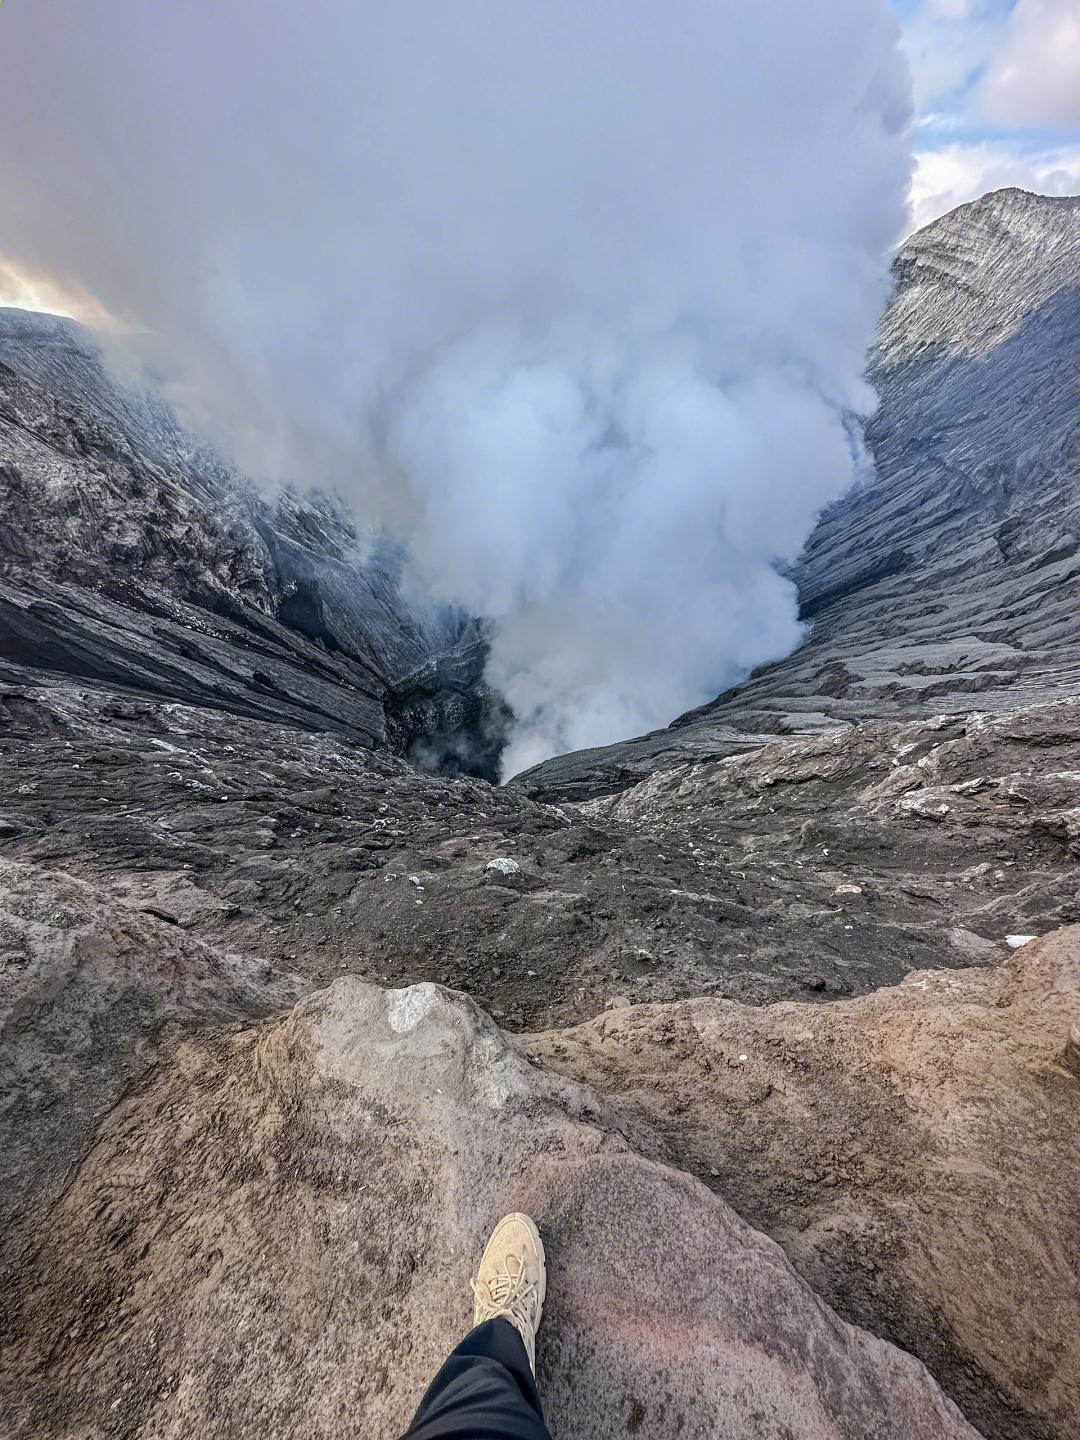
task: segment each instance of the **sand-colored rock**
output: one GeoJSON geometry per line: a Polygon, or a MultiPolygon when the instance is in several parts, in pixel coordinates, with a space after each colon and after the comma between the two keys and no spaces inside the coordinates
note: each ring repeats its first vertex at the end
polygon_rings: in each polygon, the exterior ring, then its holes
{"type": "Polygon", "coordinates": [[[539,1218],[550,1253],[549,1299],[539,1350],[539,1378],[557,1440],[617,1434],[698,1437],[752,1434],[762,1440],[972,1440],[975,1434],[917,1361],[836,1317],[795,1274],[779,1247],[744,1223],[700,1182],[641,1155],[616,1131],[588,1088],[541,1072],[467,999],[426,984],[390,992],[348,978],[310,997],[283,1021],[192,1036],[116,1108],[60,1201],[38,1217],[32,1248],[9,1283],[3,1407],[11,1436],[247,1437],[356,1435],[395,1440],[443,1354],[470,1322],[468,1275],[492,1217],[522,1207],[539,1218]]]}
{"type": "Polygon", "coordinates": [[[663,1157],[703,1178],[751,1223],[777,1238],[797,1268],[838,1310],[919,1355],[983,1433],[1018,1440],[1070,1440],[1080,1429],[1080,1080],[1068,1061],[1080,1012],[1080,927],[1069,927],[1023,947],[997,968],[914,973],[900,986],[829,1006],[785,1004],[756,1008],[710,999],[619,1010],[575,1029],[532,1037],[527,1046],[532,1057],[600,1089],[631,1124],[645,1124],[664,1136],[663,1157]]]}
{"type": "Polygon", "coordinates": [[[225,952],[184,936],[179,929],[119,904],[96,887],[26,865],[0,859],[0,1257],[18,1245],[37,1206],[59,1193],[92,1141],[95,1127],[159,1054],[171,1035],[184,1028],[248,1020],[288,1005],[305,988],[292,977],[254,958],[225,952]]]}

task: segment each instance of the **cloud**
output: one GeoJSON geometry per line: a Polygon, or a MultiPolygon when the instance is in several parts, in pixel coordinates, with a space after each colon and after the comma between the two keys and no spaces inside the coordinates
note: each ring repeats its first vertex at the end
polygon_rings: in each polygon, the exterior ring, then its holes
{"type": "Polygon", "coordinates": [[[903,46],[911,64],[920,122],[934,129],[963,129],[969,141],[988,133],[988,126],[1066,130],[1080,126],[1080,11],[1075,0],[925,0],[911,5],[895,0],[903,12],[903,46]]]}
{"type": "Polygon", "coordinates": [[[88,325],[107,329],[111,327],[111,317],[91,296],[81,291],[63,291],[50,277],[32,273],[17,265],[5,263],[0,259],[0,308],[11,307],[77,319],[88,325]]]}
{"type": "Polygon", "coordinates": [[[149,333],[157,372],[183,411],[264,478],[337,482],[369,520],[405,535],[418,589],[495,619],[491,674],[519,716],[508,767],[659,724],[797,642],[794,594],[774,566],[797,555],[817,510],[846,487],[853,471],[844,415],[872,403],[862,379],[865,350],[886,292],[888,250],[902,227],[909,160],[907,77],[884,0],[680,0],[674,7],[651,0],[414,0],[409,4],[196,0],[173,6],[57,0],[6,12],[0,200],[8,260],[92,296],[125,327],[149,333]]]}
{"type": "Polygon", "coordinates": [[[991,190],[1014,186],[1041,194],[1058,195],[1080,193],[1080,144],[1023,155],[1000,144],[956,144],[918,153],[912,187],[913,228],[919,228],[958,205],[974,199],[991,190]]]}
{"type": "Polygon", "coordinates": [[[994,189],[1012,185],[1050,195],[1080,191],[1080,143],[1070,143],[1067,130],[1080,122],[1080,13],[1074,0],[924,0],[907,13],[903,43],[913,65],[921,134],[929,144],[917,150],[912,196],[914,226],[920,227],[950,209],[994,189]],[[1059,127],[1061,136],[1044,133],[1059,127]]]}
{"type": "Polygon", "coordinates": [[[970,108],[971,92],[1002,42],[1007,29],[1011,0],[924,0],[909,11],[903,27],[903,46],[911,64],[920,119],[940,121],[946,116],[954,117],[970,108]]]}
{"type": "Polygon", "coordinates": [[[1080,7],[1075,0],[1018,0],[1003,38],[982,81],[981,98],[984,111],[993,120],[1012,125],[1058,128],[1080,127],[1080,7]]]}

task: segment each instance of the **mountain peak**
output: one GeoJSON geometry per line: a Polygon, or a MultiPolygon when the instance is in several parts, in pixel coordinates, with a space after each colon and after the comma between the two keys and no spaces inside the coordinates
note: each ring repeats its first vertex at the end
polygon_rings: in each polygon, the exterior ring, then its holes
{"type": "Polygon", "coordinates": [[[1014,333],[1025,318],[1063,290],[1074,288],[1080,275],[1080,196],[1044,196],[1015,187],[994,190],[943,215],[906,239],[893,263],[898,285],[880,327],[878,369],[886,370],[931,346],[946,354],[981,354],[1014,333]]]}

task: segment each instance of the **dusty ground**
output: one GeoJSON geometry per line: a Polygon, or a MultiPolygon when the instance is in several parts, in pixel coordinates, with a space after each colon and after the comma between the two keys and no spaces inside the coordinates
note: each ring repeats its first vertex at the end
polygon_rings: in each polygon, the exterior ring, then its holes
{"type": "Polygon", "coordinates": [[[1080,804],[1080,705],[1063,703],[1002,720],[946,719],[903,726],[880,722],[762,750],[730,762],[663,773],[619,798],[570,813],[476,781],[422,777],[403,763],[341,742],[185,707],[51,689],[0,695],[0,750],[6,789],[0,800],[0,854],[90,877],[152,914],[322,985],[344,972],[398,985],[428,978],[468,991],[511,1030],[577,1023],[618,1000],[665,1000],[708,992],[759,1004],[786,998],[829,999],[895,983],[912,969],[994,962],[1005,955],[1007,934],[1037,934],[1080,919],[1080,887],[1073,847],[1080,804]],[[521,868],[510,877],[488,868],[492,859],[511,859],[521,868]]]}
{"type": "MultiPolygon", "coordinates": [[[[1044,934],[1077,919],[1080,707],[1070,701],[1008,716],[869,724],[659,776],[619,797],[564,811],[476,781],[431,778],[340,741],[199,710],[58,687],[4,691],[0,819],[0,985],[3,1019],[8,1379],[23,1435],[238,1435],[240,1396],[260,1395],[251,1423],[263,1433],[339,1433],[360,1413],[383,1435],[459,1324],[460,1286],[490,1205],[545,1204],[554,1241],[578,1257],[561,1275],[572,1286],[596,1237],[574,1225],[600,1202],[646,1245],[620,1259],[618,1338],[650,1380],[638,1394],[613,1343],[591,1352],[584,1329],[553,1330],[544,1382],[561,1414],[568,1374],[588,1374],[627,1432],[666,1434],[700,1373],[686,1357],[707,1327],[712,1411],[750,1429],[787,1414],[791,1435],[881,1434],[887,1407],[850,1433],[829,1401],[790,1400],[802,1360],[783,1360],[759,1405],[749,1375],[765,1368],[766,1328],[743,1382],[735,1379],[731,1314],[695,1309],[691,1335],[655,1350],[632,1318],[693,1268],[682,1250],[662,1269],[684,1216],[699,1254],[740,1217],[779,1240],[800,1273],[837,1312],[918,1355],[988,1438],[1070,1440],[1080,1426],[1076,1078],[1063,1046],[1075,1006],[1074,939],[1011,951],[1005,937],[1044,934]],[[537,1060],[604,1093],[600,1101],[534,1081],[570,1117],[535,1142],[547,1157],[627,1147],[629,1174],[556,1168],[543,1195],[522,1188],[534,1162],[525,1115],[548,1113],[535,1097],[522,1102],[512,1151],[483,1150],[505,1187],[464,1170],[470,1141],[430,1161],[429,1075],[443,1044],[398,1056],[359,1114],[317,1070],[288,1008],[330,981],[359,998],[346,1091],[364,1090],[373,997],[357,980],[391,986],[433,980],[474,994],[521,1042],[537,1060]],[[405,1237],[430,1225],[460,1266],[427,1310],[423,1256],[405,1237]],[[356,1335],[371,1331],[392,1359],[380,1368],[375,1342],[342,1372],[356,1335]],[[679,1371],[668,1413],[652,1409],[665,1365],[679,1371]],[[435,1219],[445,1194],[468,1194],[450,1220],[435,1219]],[[329,1396],[314,1422],[304,1404],[324,1389],[329,1396]],[[355,1241],[359,1269],[341,1265],[355,1241]]],[[[452,1133],[470,1136],[512,1062],[499,1033],[479,1025],[452,1133]]],[[[774,1301],[764,1250],[745,1279],[764,1317],[774,1301]]],[[[952,1433],[934,1406],[901,1434],[952,1433]]],[[[707,1285],[728,1285],[724,1250],[707,1285]]],[[[677,1306],[663,1335],[684,1335],[677,1306]]],[[[562,1435],[594,1431],[564,1418],[562,1435]]]]}

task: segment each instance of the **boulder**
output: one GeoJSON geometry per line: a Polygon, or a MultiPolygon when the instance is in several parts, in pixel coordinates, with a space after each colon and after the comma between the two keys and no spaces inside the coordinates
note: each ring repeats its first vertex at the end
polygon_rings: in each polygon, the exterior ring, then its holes
{"type": "MultiPolygon", "coordinates": [[[[303,999],[287,1018],[242,1025],[217,1023],[183,1034],[106,1117],[64,1191],[44,1194],[19,1262],[7,1277],[3,1408],[11,1437],[55,1435],[152,1437],[360,1436],[391,1440],[401,1433],[437,1365],[470,1323],[469,1277],[491,1222],[516,1207],[537,1217],[550,1252],[549,1299],[539,1346],[539,1380],[555,1436],[729,1434],[807,1440],[969,1440],[975,1433],[917,1360],[841,1319],[798,1277],[778,1245],[746,1224],[700,1181],[652,1159],[643,1134],[623,1133],[589,1087],[536,1068],[468,998],[425,983],[390,992],[349,977],[303,999]]],[[[60,970],[85,1015],[117,965],[102,917],[98,945],[86,945],[76,974],[60,970]]],[[[52,1048],[46,1010],[25,1013],[24,1042],[52,1048]]],[[[147,987],[170,981],[175,954],[164,964],[148,945],[147,987]]],[[[192,938],[163,925],[156,933],[197,954],[192,938]]],[[[115,926],[151,923],[122,914],[115,926]]]]}
{"type": "Polygon", "coordinates": [[[994,968],[915,972],[901,985],[828,1006],[788,1003],[755,1008],[709,998],[616,1011],[582,1026],[531,1037],[526,1047],[534,1059],[597,1088],[615,1108],[623,1126],[663,1137],[656,1154],[704,1179],[746,1219],[778,1240],[801,1275],[843,1314],[918,1355],[984,1434],[1007,1440],[1068,1440],[1080,1433],[1080,1178],[1080,926],[1031,941],[994,968]]]}

